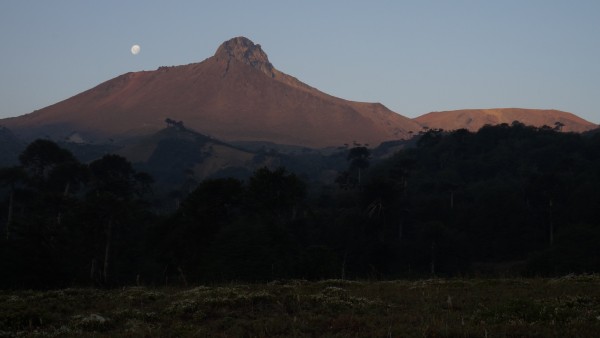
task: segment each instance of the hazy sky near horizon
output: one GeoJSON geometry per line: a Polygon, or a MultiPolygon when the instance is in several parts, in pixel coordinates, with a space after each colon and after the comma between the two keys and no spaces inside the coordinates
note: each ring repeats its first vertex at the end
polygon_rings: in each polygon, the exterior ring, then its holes
{"type": "Polygon", "coordinates": [[[569,111],[595,123],[600,123],[600,0],[554,0],[352,1],[275,1],[168,1],[2,0],[0,7],[0,118],[22,115],[63,100],[126,72],[199,62],[211,56],[222,42],[236,36],[244,36],[261,45],[276,68],[329,94],[355,101],[380,102],[399,114],[412,118],[433,111],[473,108],[517,107],[526,108],[548,108],[569,111]],[[130,47],[139,43],[142,51],[137,55],[131,55],[130,47]]]}

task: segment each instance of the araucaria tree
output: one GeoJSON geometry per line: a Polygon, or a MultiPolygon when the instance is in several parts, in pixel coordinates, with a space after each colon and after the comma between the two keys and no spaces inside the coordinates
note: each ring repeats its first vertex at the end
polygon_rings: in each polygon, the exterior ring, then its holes
{"type": "Polygon", "coordinates": [[[370,164],[370,152],[368,148],[364,146],[356,146],[358,147],[351,148],[348,154],[347,159],[350,164],[349,170],[352,174],[352,172],[357,172],[357,177],[358,185],[362,184],[361,183],[361,177],[362,171],[368,168],[370,164]]]}

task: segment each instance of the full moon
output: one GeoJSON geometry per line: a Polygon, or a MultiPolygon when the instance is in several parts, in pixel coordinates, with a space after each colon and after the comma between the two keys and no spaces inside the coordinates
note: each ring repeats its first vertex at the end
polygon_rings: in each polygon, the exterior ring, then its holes
{"type": "Polygon", "coordinates": [[[131,47],[131,52],[133,55],[137,55],[140,51],[141,49],[139,45],[136,44],[131,47]]]}

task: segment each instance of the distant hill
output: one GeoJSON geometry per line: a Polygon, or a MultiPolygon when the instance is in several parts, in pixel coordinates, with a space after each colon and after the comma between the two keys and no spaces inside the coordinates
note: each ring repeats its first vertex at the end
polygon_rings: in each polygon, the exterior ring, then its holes
{"type": "Polygon", "coordinates": [[[415,121],[428,128],[440,128],[446,130],[454,130],[463,128],[472,131],[476,131],[486,124],[493,125],[505,123],[510,124],[514,121],[518,121],[527,125],[539,127],[545,126],[555,127],[555,123],[559,122],[563,124],[562,131],[571,132],[583,132],[598,128],[598,126],[579,117],[571,113],[555,110],[528,109],[514,108],[501,108],[497,109],[470,109],[449,111],[433,112],[415,118],[415,121]]]}
{"type": "MultiPolygon", "coordinates": [[[[348,149],[344,147],[335,150],[319,151],[308,148],[285,146],[270,143],[260,144],[248,143],[249,147],[242,145],[233,145],[202,134],[185,127],[168,127],[153,134],[130,140],[115,153],[127,158],[137,169],[151,174],[160,188],[178,189],[187,184],[193,184],[208,178],[232,177],[240,179],[248,179],[258,168],[267,167],[274,169],[281,166],[294,173],[307,182],[316,182],[331,184],[339,172],[347,169],[348,163],[346,158],[348,149]]],[[[75,149],[82,145],[74,145],[75,149]]],[[[377,156],[373,161],[381,157],[377,156]]]]}
{"type": "Polygon", "coordinates": [[[407,138],[422,127],[416,122],[393,112],[381,104],[349,101],[326,94],[278,70],[271,64],[261,46],[243,37],[237,37],[223,43],[213,56],[199,63],[170,67],[161,67],[156,70],[126,73],[63,101],[23,116],[0,120],[0,124],[6,125],[18,134],[28,138],[46,134],[55,139],[64,139],[76,134],[77,142],[122,139],[138,135],[149,135],[162,129],[166,118],[182,121],[190,128],[226,141],[256,141],[315,147],[335,147],[354,141],[376,145],[383,141],[407,138]]]}
{"type": "Polygon", "coordinates": [[[130,141],[116,153],[125,157],[138,168],[151,174],[158,182],[169,185],[180,184],[187,179],[192,179],[198,181],[208,178],[225,176],[230,177],[244,178],[249,176],[257,169],[263,166],[273,167],[278,165],[278,160],[271,156],[266,156],[231,145],[183,127],[168,127],[156,133],[130,141]]]}

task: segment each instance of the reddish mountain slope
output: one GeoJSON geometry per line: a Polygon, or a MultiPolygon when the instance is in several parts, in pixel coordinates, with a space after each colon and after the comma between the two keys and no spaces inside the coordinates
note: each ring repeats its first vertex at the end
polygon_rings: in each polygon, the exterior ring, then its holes
{"type": "Polygon", "coordinates": [[[165,118],[184,121],[185,126],[224,140],[268,141],[277,143],[319,147],[336,146],[356,140],[374,145],[387,140],[408,137],[410,131],[420,131],[418,123],[395,113],[378,103],[363,103],[348,101],[325,94],[275,69],[259,46],[242,36],[223,43],[213,56],[199,63],[124,74],[66,100],[23,116],[0,120],[0,125],[5,125],[21,135],[30,136],[43,134],[63,138],[75,132],[86,138],[107,139],[147,134],[163,128],[165,118]]]}
{"type": "Polygon", "coordinates": [[[502,108],[500,109],[476,109],[434,112],[429,113],[418,117],[414,120],[425,126],[431,128],[440,128],[446,130],[453,130],[463,128],[473,131],[476,131],[486,124],[494,125],[505,123],[510,124],[514,121],[518,121],[525,124],[540,127],[544,125],[554,127],[556,122],[561,122],[564,126],[561,130],[571,132],[582,132],[597,128],[598,126],[579,117],[571,113],[555,110],[522,109],[518,108],[502,108]]]}

